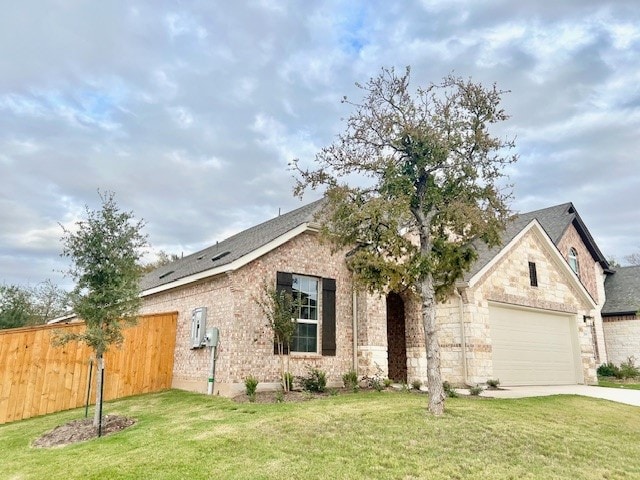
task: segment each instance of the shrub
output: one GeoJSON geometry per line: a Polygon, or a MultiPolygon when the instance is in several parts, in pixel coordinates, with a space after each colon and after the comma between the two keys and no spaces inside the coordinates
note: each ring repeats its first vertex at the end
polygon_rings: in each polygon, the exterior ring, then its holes
{"type": "Polygon", "coordinates": [[[500,383],[499,379],[488,379],[486,383],[487,383],[488,387],[492,389],[497,389],[500,384],[500,383]]]}
{"type": "Polygon", "coordinates": [[[620,377],[620,369],[614,364],[609,362],[603,364],[598,367],[597,372],[598,376],[609,377],[616,377],[616,378],[620,377]]]}
{"type": "Polygon", "coordinates": [[[343,375],[342,378],[345,388],[351,389],[355,392],[359,389],[358,380],[358,376],[355,370],[351,370],[343,375]]]}
{"type": "Polygon", "coordinates": [[[246,393],[249,398],[249,400],[253,402],[255,400],[256,390],[259,382],[255,377],[251,376],[250,376],[245,379],[245,385],[246,393]]]}
{"type": "Polygon", "coordinates": [[[326,388],[326,373],[319,369],[310,367],[306,367],[308,372],[306,376],[302,376],[298,377],[300,383],[303,389],[308,392],[324,392],[326,388]]]}
{"type": "Polygon", "coordinates": [[[443,384],[443,389],[448,398],[457,398],[458,394],[457,393],[453,387],[448,381],[444,381],[443,384]]]}
{"type": "Polygon", "coordinates": [[[635,364],[635,360],[633,356],[630,356],[626,361],[621,363],[619,369],[620,374],[620,378],[625,379],[634,378],[640,376],[640,370],[635,364]]]}
{"type": "Polygon", "coordinates": [[[470,395],[474,396],[478,396],[483,391],[483,387],[479,385],[475,385],[477,386],[471,386],[468,388],[470,395]]]}
{"type": "Polygon", "coordinates": [[[392,385],[393,381],[389,378],[385,378],[383,381],[384,386],[385,388],[389,388],[392,385]]]}
{"type": "Polygon", "coordinates": [[[276,393],[275,398],[275,402],[278,403],[283,403],[284,401],[284,393],[282,390],[278,390],[276,393]]]}
{"type": "Polygon", "coordinates": [[[420,390],[421,385],[422,387],[422,383],[420,380],[416,379],[414,380],[413,380],[411,384],[413,389],[416,390],[420,390]]]}

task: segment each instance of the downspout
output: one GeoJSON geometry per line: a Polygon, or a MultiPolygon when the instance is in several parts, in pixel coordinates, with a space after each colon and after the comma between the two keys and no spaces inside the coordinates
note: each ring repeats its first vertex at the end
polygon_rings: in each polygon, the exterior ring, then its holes
{"type": "Polygon", "coordinates": [[[467,355],[466,338],[464,324],[463,302],[463,298],[460,292],[460,287],[456,287],[454,290],[455,295],[458,297],[459,317],[460,324],[461,348],[462,355],[463,377],[463,382],[465,386],[469,386],[468,378],[467,355]]]}
{"type": "Polygon", "coordinates": [[[358,342],[357,314],[357,293],[356,289],[353,289],[352,298],[352,326],[353,340],[352,344],[353,356],[353,365],[352,367],[357,376],[358,373],[358,354],[357,350],[358,342]]]}

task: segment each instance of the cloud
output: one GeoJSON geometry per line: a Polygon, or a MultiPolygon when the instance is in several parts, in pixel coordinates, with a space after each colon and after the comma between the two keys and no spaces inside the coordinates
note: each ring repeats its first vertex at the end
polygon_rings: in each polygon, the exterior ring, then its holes
{"type": "Polygon", "coordinates": [[[353,85],[377,74],[382,66],[412,67],[412,82],[423,85],[453,73],[512,91],[503,100],[511,119],[495,131],[516,138],[521,160],[511,168],[518,211],[573,200],[604,252],[621,258],[639,248],[640,224],[634,205],[640,204],[639,152],[640,106],[640,12],[631,0],[540,2],[528,0],[369,2],[278,2],[263,0],[223,4],[133,0],[91,3],[25,0],[14,5],[0,16],[0,175],[1,179],[0,282],[39,282],[64,265],[56,235],[58,222],[71,225],[82,215],[83,205],[99,206],[98,189],[115,191],[118,203],[146,220],[151,244],[170,252],[187,253],[301,204],[292,195],[293,180],[286,164],[294,157],[309,165],[319,149],[334,140],[350,111],[340,100],[344,94],[357,101],[362,93],[353,85]]]}

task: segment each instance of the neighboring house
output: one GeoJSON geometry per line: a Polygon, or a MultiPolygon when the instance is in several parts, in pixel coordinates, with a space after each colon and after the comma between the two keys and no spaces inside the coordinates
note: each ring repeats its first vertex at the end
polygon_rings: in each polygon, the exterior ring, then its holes
{"type": "MultiPolygon", "coordinates": [[[[206,316],[206,326],[219,328],[219,344],[216,350],[214,394],[233,395],[243,390],[245,377],[255,375],[262,388],[277,388],[279,380],[279,358],[274,354],[273,335],[255,299],[262,294],[264,282],[292,292],[303,304],[298,308],[298,330],[288,355],[289,369],[294,375],[302,375],[309,366],[327,371],[331,383],[339,384],[343,373],[355,368],[360,376],[379,374],[397,381],[426,380],[426,355],[419,300],[410,292],[391,292],[387,295],[374,295],[355,291],[345,260],[346,251],[332,252],[332,246],[321,240],[314,216],[320,206],[320,200],[251,228],[208,248],[164,266],[146,275],[142,282],[143,313],[178,311],[173,387],[205,392],[211,369],[211,348],[193,348],[194,322],[206,316]]],[[[491,249],[478,246],[478,260],[448,300],[437,307],[443,378],[455,384],[478,384],[497,377],[503,385],[596,383],[596,366],[607,359],[600,309],[604,303],[604,277],[610,268],[573,206],[569,203],[517,216],[504,232],[502,246],[491,249]]]]}
{"type": "Polygon", "coordinates": [[[606,301],[602,309],[602,313],[608,359],[608,361],[617,364],[627,361],[629,357],[633,357],[636,363],[640,362],[640,318],[638,314],[640,307],[640,266],[633,266],[629,267],[618,267],[612,275],[608,276],[605,282],[606,301]]]}

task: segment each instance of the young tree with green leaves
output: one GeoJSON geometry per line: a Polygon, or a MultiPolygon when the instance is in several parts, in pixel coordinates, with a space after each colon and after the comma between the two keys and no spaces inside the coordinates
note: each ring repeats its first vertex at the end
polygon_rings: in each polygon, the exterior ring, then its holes
{"type": "Polygon", "coordinates": [[[75,286],[70,295],[70,302],[75,314],[87,323],[84,333],[61,336],[60,342],[65,343],[72,340],[82,341],[93,349],[96,361],[96,409],[93,426],[99,426],[102,402],[104,355],[111,345],[121,345],[123,338],[122,330],[124,325],[134,324],[140,304],[139,283],[141,272],[139,261],[147,244],[147,238],[141,232],[145,222],[134,220],[133,212],[123,212],[119,210],[113,193],[100,194],[102,202],[101,210],[93,211],[86,207],[86,219],[77,222],[75,229],[64,229],[62,256],[70,258],[72,264],[67,273],[75,280],[75,286]]]}
{"type": "Polygon", "coordinates": [[[408,66],[404,74],[397,74],[394,69],[386,69],[363,85],[357,84],[364,94],[361,103],[353,103],[345,97],[343,101],[354,109],[346,122],[346,129],[334,143],[316,155],[316,168],[304,170],[296,159],[292,166],[298,177],[295,193],[300,196],[306,188],[325,188],[327,201],[323,209],[322,218],[326,235],[339,246],[356,246],[347,259],[356,281],[371,292],[412,291],[420,300],[426,345],[429,409],[435,416],[444,413],[444,394],[440,370],[440,349],[437,336],[436,301],[449,295],[476,258],[476,251],[471,242],[477,238],[489,245],[496,245],[509,214],[508,205],[509,193],[502,190],[499,183],[506,165],[515,161],[517,156],[508,154],[515,142],[495,137],[488,127],[509,118],[499,106],[503,91],[452,76],[445,77],[441,83],[410,90],[410,70],[408,66]]]}
{"type": "Polygon", "coordinates": [[[265,282],[263,285],[262,296],[256,299],[256,303],[260,306],[268,322],[268,326],[273,330],[280,360],[282,385],[285,392],[289,392],[288,370],[285,364],[285,347],[288,349],[295,333],[297,322],[293,314],[295,305],[294,300],[291,294],[285,291],[279,291],[274,287],[270,286],[265,282]]]}

